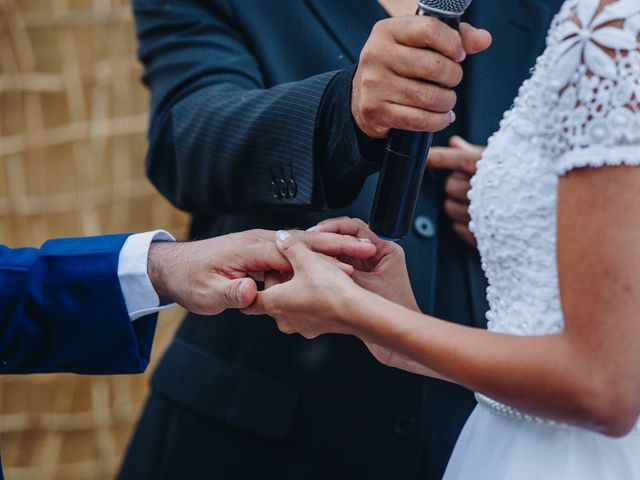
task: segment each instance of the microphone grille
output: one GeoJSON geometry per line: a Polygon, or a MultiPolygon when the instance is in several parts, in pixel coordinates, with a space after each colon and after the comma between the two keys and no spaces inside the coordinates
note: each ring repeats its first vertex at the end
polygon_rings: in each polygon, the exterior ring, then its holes
{"type": "Polygon", "coordinates": [[[421,8],[432,11],[452,16],[461,16],[471,4],[472,0],[418,0],[418,4],[421,8]]]}

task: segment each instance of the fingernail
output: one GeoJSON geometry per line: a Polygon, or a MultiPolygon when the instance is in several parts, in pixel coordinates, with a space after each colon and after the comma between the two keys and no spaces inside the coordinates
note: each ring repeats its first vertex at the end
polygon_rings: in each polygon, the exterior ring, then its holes
{"type": "Polygon", "coordinates": [[[276,232],[276,239],[281,242],[285,241],[286,240],[292,236],[290,233],[284,230],[280,230],[276,232]]]}
{"type": "Polygon", "coordinates": [[[462,51],[460,55],[458,57],[458,62],[462,62],[463,61],[466,59],[467,55],[465,51],[462,51]]]}
{"type": "Polygon", "coordinates": [[[239,283],[237,288],[236,291],[237,296],[239,301],[241,302],[243,300],[242,297],[242,290],[244,282],[245,281],[243,281],[239,283]]]}
{"type": "Polygon", "coordinates": [[[358,239],[360,242],[365,243],[372,244],[373,242],[367,238],[358,238],[358,239]]]}
{"type": "Polygon", "coordinates": [[[455,112],[451,111],[450,114],[450,123],[454,123],[456,119],[456,115],[455,112]]]}
{"type": "Polygon", "coordinates": [[[306,230],[308,232],[315,232],[319,227],[319,225],[317,225],[312,227],[311,227],[306,230]]]}

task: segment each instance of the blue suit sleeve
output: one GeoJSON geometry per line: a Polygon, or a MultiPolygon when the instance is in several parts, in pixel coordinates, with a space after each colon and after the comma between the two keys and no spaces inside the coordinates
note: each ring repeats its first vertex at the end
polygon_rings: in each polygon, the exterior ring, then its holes
{"type": "Polygon", "coordinates": [[[85,374],[141,373],[148,365],[156,320],[155,314],[131,323],[124,301],[117,272],[119,253],[128,235],[116,235],[91,238],[56,240],[47,241],[41,249],[9,249],[0,245],[0,374],[67,372],[85,374]]]}

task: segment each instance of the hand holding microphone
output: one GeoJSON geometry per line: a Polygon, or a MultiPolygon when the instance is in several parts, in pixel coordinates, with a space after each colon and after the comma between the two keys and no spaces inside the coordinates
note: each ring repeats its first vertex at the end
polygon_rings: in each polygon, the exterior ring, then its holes
{"type": "Polygon", "coordinates": [[[377,23],[362,51],[353,83],[352,96],[352,114],[361,131],[371,138],[382,138],[387,136],[391,128],[415,131],[437,131],[447,127],[454,119],[452,110],[456,102],[456,95],[452,88],[458,85],[462,79],[463,73],[459,63],[466,55],[460,35],[449,27],[435,19],[411,16],[391,18],[377,23]]]}
{"type": "MultiPolygon", "coordinates": [[[[460,83],[463,73],[459,63],[469,54],[474,54],[486,49],[492,43],[489,33],[462,23],[460,33],[436,18],[424,16],[388,18],[376,24],[362,52],[353,83],[351,108],[356,123],[362,132],[372,138],[384,138],[395,131],[410,132],[434,132],[444,129],[456,119],[452,111],[456,101],[456,96],[452,89],[460,83]]],[[[389,174],[387,184],[393,187],[380,192],[380,182],[376,205],[381,208],[380,200],[391,200],[392,209],[378,208],[377,218],[391,223],[390,228],[377,228],[376,222],[372,222],[372,227],[382,236],[393,238],[404,236],[402,222],[410,221],[415,203],[414,192],[407,192],[405,187],[396,188],[397,182],[389,174]],[[395,218],[399,209],[404,211],[404,219],[395,218]]],[[[416,198],[426,155],[425,142],[411,134],[391,137],[401,149],[405,147],[421,151],[416,155],[421,155],[415,172],[407,172],[401,169],[400,176],[412,183],[416,198]]],[[[393,159],[387,158],[385,162],[391,168],[393,159]]]]}

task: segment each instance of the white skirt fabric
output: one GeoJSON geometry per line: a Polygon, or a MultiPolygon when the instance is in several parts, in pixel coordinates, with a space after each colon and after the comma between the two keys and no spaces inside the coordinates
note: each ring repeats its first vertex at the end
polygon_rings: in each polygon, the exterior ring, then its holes
{"type": "Polygon", "coordinates": [[[640,480],[640,433],[636,430],[622,438],[613,438],[575,427],[538,424],[505,417],[478,404],[467,422],[458,440],[443,479],[445,480],[640,480]]]}

